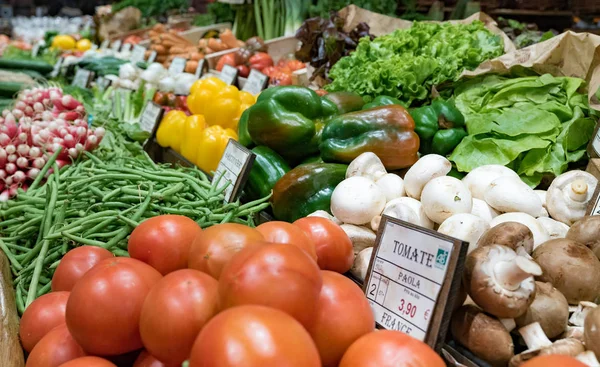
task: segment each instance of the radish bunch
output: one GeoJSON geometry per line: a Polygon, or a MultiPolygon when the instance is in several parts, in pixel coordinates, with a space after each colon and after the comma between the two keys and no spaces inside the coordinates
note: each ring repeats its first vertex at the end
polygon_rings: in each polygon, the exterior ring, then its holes
{"type": "Polygon", "coordinates": [[[16,194],[18,188],[27,189],[28,185],[38,176],[50,157],[57,151],[62,149],[57,159],[59,168],[69,163],[85,150],[91,151],[98,146],[105,133],[103,128],[90,129],[86,120],[86,112],[83,105],[70,95],[63,95],[62,89],[55,87],[39,87],[22,91],[17,98],[13,111],[3,110],[0,119],[0,201],[5,201],[16,194]]]}

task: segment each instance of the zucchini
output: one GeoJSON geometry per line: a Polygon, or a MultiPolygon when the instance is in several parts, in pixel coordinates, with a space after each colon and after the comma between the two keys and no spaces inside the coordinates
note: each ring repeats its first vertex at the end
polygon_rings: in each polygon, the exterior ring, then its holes
{"type": "Polygon", "coordinates": [[[0,82],[0,97],[6,97],[11,98],[21,90],[25,85],[24,83],[10,82],[0,82]]]}
{"type": "Polygon", "coordinates": [[[21,60],[0,58],[0,68],[16,70],[33,70],[42,74],[47,74],[53,71],[53,66],[48,63],[43,61],[33,60],[21,60]]]}

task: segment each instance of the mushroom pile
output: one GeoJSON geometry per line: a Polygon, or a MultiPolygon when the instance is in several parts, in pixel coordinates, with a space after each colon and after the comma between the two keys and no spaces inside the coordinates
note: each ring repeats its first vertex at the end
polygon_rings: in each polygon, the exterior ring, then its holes
{"type": "Polygon", "coordinates": [[[451,164],[445,157],[433,154],[424,156],[407,171],[403,178],[387,171],[374,153],[363,153],[349,165],[345,179],[334,190],[331,200],[331,214],[320,210],[310,215],[325,217],[341,225],[353,242],[356,257],[351,273],[364,281],[382,216],[386,215],[457,238],[469,243],[468,253],[463,276],[463,290],[467,300],[454,312],[450,329],[454,339],[491,365],[515,367],[538,355],[559,354],[574,356],[587,365],[600,367],[600,309],[595,304],[600,300],[600,217],[585,217],[585,211],[598,182],[594,176],[584,171],[570,171],[556,177],[547,191],[530,189],[510,168],[497,165],[486,165],[473,170],[461,180],[450,176],[451,164]]]}

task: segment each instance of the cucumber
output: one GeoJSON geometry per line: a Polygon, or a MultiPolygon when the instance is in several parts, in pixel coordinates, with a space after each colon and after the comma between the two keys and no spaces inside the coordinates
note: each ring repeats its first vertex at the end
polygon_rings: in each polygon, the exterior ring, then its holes
{"type": "Polygon", "coordinates": [[[45,77],[41,74],[38,72],[34,70],[28,70],[25,69],[21,70],[12,70],[13,72],[17,72],[25,74],[32,78],[36,80],[36,81],[45,80],[45,77]]]}
{"type": "Polygon", "coordinates": [[[53,71],[53,66],[48,63],[43,61],[31,60],[26,60],[8,59],[0,58],[0,68],[18,70],[33,70],[42,74],[47,74],[53,71]]]}
{"type": "Polygon", "coordinates": [[[11,98],[17,93],[25,86],[23,83],[11,82],[0,82],[0,97],[6,97],[11,98]]]}

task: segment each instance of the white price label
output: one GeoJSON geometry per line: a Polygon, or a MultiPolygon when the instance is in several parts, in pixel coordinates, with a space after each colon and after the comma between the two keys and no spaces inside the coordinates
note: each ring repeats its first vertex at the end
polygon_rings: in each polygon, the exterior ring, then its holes
{"type": "Polygon", "coordinates": [[[108,39],[105,39],[101,44],[100,49],[102,49],[103,50],[108,48],[109,44],[110,43],[108,39]]]}
{"type": "Polygon", "coordinates": [[[157,52],[155,51],[151,51],[151,52],[147,61],[149,63],[153,63],[155,60],[157,56],[157,52]]]}
{"type": "Polygon", "coordinates": [[[92,75],[91,71],[85,69],[79,68],[77,71],[71,84],[72,86],[76,86],[82,88],[87,88],[91,79],[92,75]]]}
{"type": "Polygon", "coordinates": [[[96,80],[96,84],[100,90],[106,90],[110,85],[111,84],[111,80],[104,77],[98,77],[96,80]]]}
{"type": "Polygon", "coordinates": [[[118,52],[120,50],[122,43],[122,41],[120,40],[116,40],[118,41],[113,42],[111,46],[111,48],[113,51],[118,52]]]}
{"type": "Polygon", "coordinates": [[[61,70],[62,64],[64,61],[64,57],[60,57],[55,64],[53,70],[50,75],[52,76],[50,77],[56,77],[60,74],[61,70]]]}
{"type": "Polygon", "coordinates": [[[187,60],[185,58],[177,57],[172,60],[168,70],[170,74],[174,75],[182,73],[185,69],[186,64],[187,60]]]}
{"type": "Polygon", "coordinates": [[[367,277],[365,291],[368,300],[374,312],[376,322],[385,329],[401,331],[420,340],[425,341],[434,313],[439,296],[445,281],[451,254],[455,245],[454,241],[430,234],[424,229],[415,229],[384,217],[378,238],[379,242],[374,251],[370,272],[367,277]]]}
{"type": "Polygon", "coordinates": [[[198,66],[195,72],[195,76],[198,78],[200,78],[205,72],[208,68],[207,64],[205,59],[203,59],[198,62],[198,66]]]}
{"type": "Polygon", "coordinates": [[[143,130],[152,133],[156,125],[161,119],[163,112],[163,108],[150,100],[145,106],[142,112],[140,120],[140,125],[143,130]]]}
{"type": "Polygon", "coordinates": [[[246,82],[242,90],[250,93],[256,95],[266,88],[269,79],[268,76],[258,71],[259,70],[252,69],[250,72],[246,82]]]}
{"type": "Polygon", "coordinates": [[[135,45],[132,52],[131,61],[133,64],[144,61],[146,49],[144,47],[137,45],[135,45]]]}
{"type": "Polygon", "coordinates": [[[234,85],[236,81],[238,76],[238,70],[234,67],[230,65],[224,65],[224,66],[219,75],[219,78],[226,83],[230,85],[234,85]]]}
{"type": "Polygon", "coordinates": [[[225,202],[231,202],[235,200],[241,188],[244,184],[254,161],[255,155],[249,150],[234,140],[230,139],[222,156],[213,179],[217,179],[218,177],[222,177],[219,183],[219,187],[227,186],[224,192],[225,202]]]}
{"type": "Polygon", "coordinates": [[[600,157],[600,129],[598,129],[595,136],[593,138],[592,147],[597,156],[600,157]]]}
{"type": "Polygon", "coordinates": [[[121,51],[123,52],[127,52],[131,51],[132,47],[132,44],[128,43],[127,43],[123,45],[121,51]]]}
{"type": "Polygon", "coordinates": [[[41,42],[37,42],[32,48],[32,57],[34,57],[34,58],[38,56],[41,45],[41,42]]]}

